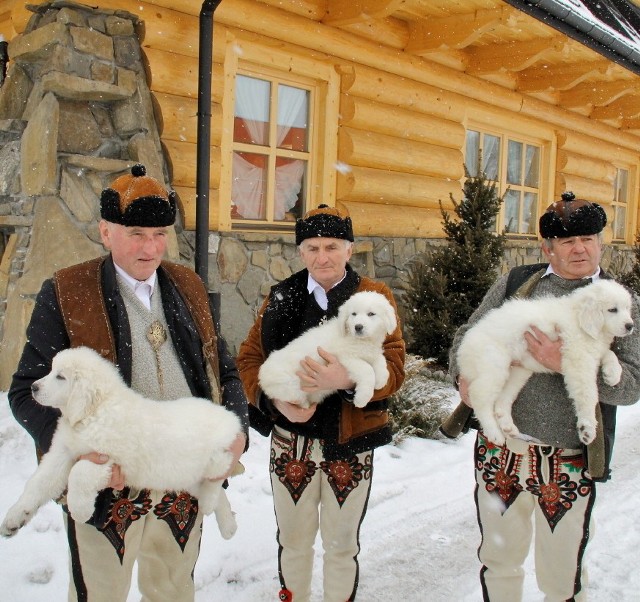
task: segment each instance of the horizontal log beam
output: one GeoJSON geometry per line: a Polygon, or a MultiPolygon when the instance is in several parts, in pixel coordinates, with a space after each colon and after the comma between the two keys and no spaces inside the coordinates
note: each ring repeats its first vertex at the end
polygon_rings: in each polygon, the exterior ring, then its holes
{"type": "Polygon", "coordinates": [[[629,94],[605,106],[594,107],[589,116],[591,119],[600,120],[630,119],[640,116],[640,98],[636,91],[631,94],[629,94]]]}
{"type": "MultiPolygon", "coordinates": [[[[162,140],[166,151],[171,174],[171,181],[173,186],[191,187],[195,188],[196,184],[196,172],[194,168],[196,164],[196,145],[192,143],[170,140],[162,140]]],[[[210,160],[210,177],[209,182],[211,188],[219,188],[220,180],[221,156],[220,148],[216,146],[212,146],[210,160]]]]}
{"type": "Polygon", "coordinates": [[[615,177],[616,169],[614,165],[608,161],[578,154],[564,150],[559,150],[557,154],[556,171],[585,178],[588,178],[612,183],[615,177]]]}
{"type": "Polygon", "coordinates": [[[378,169],[387,169],[404,173],[432,176],[438,178],[449,178],[458,181],[463,175],[463,156],[460,150],[449,149],[429,144],[406,140],[395,137],[342,127],[339,132],[338,159],[349,166],[371,167],[378,169]]]}
{"type": "MultiPolygon", "coordinates": [[[[156,116],[159,132],[163,140],[170,140],[197,143],[197,117],[198,103],[197,99],[188,98],[156,92],[153,96],[155,102],[156,116]]],[[[222,110],[221,105],[214,103],[211,106],[211,145],[216,146],[221,145],[222,119],[222,110]]]]}
{"type": "Polygon", "coordinates": [[[562,192],[569,190],[573,192],[576,197],[599,203],[605,206],[610,205],[614,195],[614,191],[613,184],[569,174],[557,173],[556,178],[556,189],[562,192]]]}
{"type": "MultiPolygon", "coordinates": [[[[183,219],[183,225],[186,230],[195,230],[196,225],[195,221],[196,211],[196,187],[176,186],[174,188],[177,194],[180,212],[183,219]]],[[[219,205],[219,191],[216,189],[209,189],[209,224],[208,229],[216,232],[219,228],[219,205]]]]}
{"type": "Polygon", "coordinates": [[[375,169],[360,167],[352,167],[350,171],[344,174],[339,174],[337,186],[337,197],[343,200],[394,205],[400,212],[405,207],[411,206],[439,210],[439,200],[448,205],[450,200],[450,194],[458,194],[462,187],[461,181],[457,181],[396,172],[388,170],[375,169]]]}
{"type": "Polygon", "coordinates": [[[338,207],[348,211],[353,220],[354,234],[358,236],[411,237],[426,238],[443,238],[442,219],[439,211],[414,207],[407,207],[402,212],[392,206],[346,201],[338,201],[338,207]]]}
{"type": "Polygon", "coordinates": [[[342,125],[347,125],[352,128],[370,131],[445,147],[459,149],[463,147],[465,139],[465,130],[463,124],[425,114],[415,110],[410,110],[361,98],[351,95],[342,95],[340,105],[340,121],[342,125]]]}

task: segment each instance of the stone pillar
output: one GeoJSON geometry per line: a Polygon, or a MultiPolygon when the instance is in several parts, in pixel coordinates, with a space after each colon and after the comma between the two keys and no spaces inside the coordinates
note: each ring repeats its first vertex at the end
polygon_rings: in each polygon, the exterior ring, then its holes
{"type": "MultiPolygon", "coordinates": [[[[6,78],[0,89],[0,226],[4,248],[0,248],[0,390],[7,390],[25,341],[25,332],[37,293],[43,281],[60,268],[104,254],[98,231],[100,192],[117,176],[128,171],[133,164],[143,161],[149,174],[168,184],[164,158],[144,70],[137,30],[141,24],[136,16],[123,11],[101,10],[65,1],[52,1],[31,8],[34,14],[25,32],[11,41],[8,50],[10,60],[6,78]]],[[[174,261],[179,257],[176,233],[172,231],[169,255],[174,261]]]]}

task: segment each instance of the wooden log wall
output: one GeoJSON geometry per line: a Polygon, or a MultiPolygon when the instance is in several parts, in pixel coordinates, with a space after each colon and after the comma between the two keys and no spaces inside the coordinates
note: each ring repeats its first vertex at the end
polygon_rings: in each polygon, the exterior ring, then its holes
{"type": "MultiPolygon", "coordinates": [[[[220,222],[219,209],[223,107],[233,107],[224,97],[225,79],[224,63],[229,44],[258,42],[274,49],[270,59],[275,67],[295,67],[296,61],[323,61],[334,65],[340,76],[340,117],[337,147],[338,170],[335,200],[353,214],[357,235],[442,237],[439,201],[450,207],[449,193],[459,200],[462,186],[465,125],[470,113],[492,114],[498,123],[530,123],[557,130],[557,171],[548,187],[555,198],[566,188],[607,204],[611,201],[615,161],[637,166],[639,149],[638,138],[494,84],[352,35],[346,31],[319,25],[325,6],[320,0],[228,0],[220,4],[215,14],[211,134],[210,229],[218,230],[220,222]]],[[[140,30],[150,84],[158,114],[161,136],[171,170],[171,183],[178,192],[186,229],[195,228],[195,199],[199,16],[201,0],[151,0],[133,3],[129,0],[86,1],[103,9],[124,10],[141,18],[140,30]]],[[[0,0],[0,33],[8,39],[23,31],[32,13],[18,0],[0,0]]]]}

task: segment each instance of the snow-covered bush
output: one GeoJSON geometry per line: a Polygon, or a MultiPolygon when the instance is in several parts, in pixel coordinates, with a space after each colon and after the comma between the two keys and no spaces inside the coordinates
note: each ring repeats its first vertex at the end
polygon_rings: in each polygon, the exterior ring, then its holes
{"type": "Polygon", "coordinates": [[[405,380],[401,388],[390,399],[389,408],[394,444],[398,444],[407,437],[414,436],[422,438],[439,438],[438,429],[443,420],[449,415],[453,406],[457,402],[455,389],[447,375],[442,370],[434,370],[434,363],[415,355],[407,354],[405,364],[405,380]]]}

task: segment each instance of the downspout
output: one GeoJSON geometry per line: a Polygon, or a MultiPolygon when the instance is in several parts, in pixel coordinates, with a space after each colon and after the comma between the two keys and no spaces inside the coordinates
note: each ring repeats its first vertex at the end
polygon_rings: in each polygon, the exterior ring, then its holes
{"type": "MultiPolygon", "coordinates": [[[[197,132],[196,197],[195,266],[195,270],[204,283],[205,287],[209,290],[208,275],[209,196],[210,165],[211,111],[211,98],[213,47],[213,15],[222,0],[204,0],[200,13],[199,24],[199,70],[198,93],[197,132]]],[[[209,292],[210,302],[218,330],[220,333],[220,293],[209,292]]]]}

